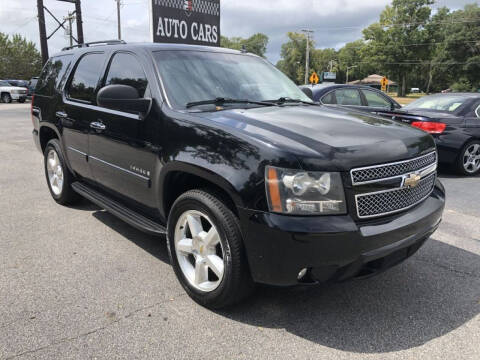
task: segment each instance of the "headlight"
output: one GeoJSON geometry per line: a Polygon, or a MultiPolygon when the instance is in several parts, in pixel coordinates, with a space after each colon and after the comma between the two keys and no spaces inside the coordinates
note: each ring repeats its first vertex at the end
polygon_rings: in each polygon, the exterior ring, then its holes
{"type": "Polygon", "coordinates": [[[342,214],[346,214],[346,206],[344,192],[340,174],[335,172],[308,172],[267,166],[265,172],[267,199],[270,211],[279,213],[283,213],[297,215],[311,215],[342,214]]]}

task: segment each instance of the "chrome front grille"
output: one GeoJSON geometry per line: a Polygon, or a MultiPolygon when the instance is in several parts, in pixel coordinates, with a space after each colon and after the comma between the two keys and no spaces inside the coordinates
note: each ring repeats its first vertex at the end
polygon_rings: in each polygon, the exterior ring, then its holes
{"type": "Polygon", "coordinates": [[[436,163],[437,157],[436,152],[432,152],[423,156],[408,160],[385,164],[355,169],[351,170],[352,185],[357,185],[365,183],[375,182],[383,179],[395,177],[422,169],[436,163]]]}
{"type": "Polygon", "coordinates": [[[407,209],[420,202],[430,195],[433,189],[435,182],[436,174],[434,173],[422,179],[416,187],[404,188],[400,188],[396,189],[356,195],[356,201],[358,216],[361,218],[365,218],[389,214],[407,209]]]}

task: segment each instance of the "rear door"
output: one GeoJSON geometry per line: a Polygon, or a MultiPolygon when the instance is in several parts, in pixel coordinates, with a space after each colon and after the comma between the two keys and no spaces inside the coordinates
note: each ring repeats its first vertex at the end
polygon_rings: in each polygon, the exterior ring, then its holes
{"type": "Polygon", "coordinates": [[[364,97],[366,105],[366,109],[370,112],[375,113],[381,111],[386,111],[384,110],[390,111],[395,104],[386,97],[382,95],[375,91],[367,89],[362,89],[361,91],[364,97]]]}
{"type": "MultiPolygon", "coordinates": [[[[112,190],[126,200],[131,200],[151,208],[155,207],[155,198],[152,193],[150,181],[155,163],[156,157],[152,150],[152,145],[156,135],[152,128],[156,120],[152,114],[146,118],[141,118],[138,113],[105,109],[90,120],[96,122],[101,129],[91,129],[89,162],[96,182],[108,190],[112,190]]],[[[112,55],[102,83],[102,87],[113,84],[120,84],[134,86],[141,97],[151,98],[149,86],[145,70],[139,58],[131,52],[119,51],[112,55]]]]}
{"type": "Polygon", "coordinates": [[[357,89],[351,88],[340,88],[326,94],[322,97],[321,102],[325,104],[334,104],[357,109],[357,110],[361,110],[366,111],[366,110],[362,102],[362,98],[360,93],[357,89]]]}
{"type": "Polygon", "coordinates": [[[98,111],[96,108],[96,101],[95,97],[105,65],[106,57],[105,52],[90,52],[81,56],[67,83],[64,93],[64,103],[62,108],[57,110],[56,115],[63,125],[63,140],[68,160],[73,170],[79,175],[87,179],[93,179],[88,161],[89,147],[89,134],[91,127],[91,123],[98,118],[98,111]]]}

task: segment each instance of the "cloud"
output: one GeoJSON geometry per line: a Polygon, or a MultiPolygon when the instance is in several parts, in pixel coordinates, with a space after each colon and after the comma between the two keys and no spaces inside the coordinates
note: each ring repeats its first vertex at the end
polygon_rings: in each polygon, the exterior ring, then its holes
{"type": "MultiPolygon", "coordinates": [[[[324,48],[332,47],[337,49],[347,42],[362,38],[361,30],[373,22],[377,21],[380,13],[390,1],[385,0],[295,0],[221,0],[222,17],[221,22],[222,35],[247,37],[258,32],[266,33],[270,39],[267,51],[267,58],[274,63],[279,60],[281,44],[287,40],[286,33],[290,31],[299,31],[305,28],[315,30],[314,37],[317,47],[324,48]]],[[[112,0],[83,0],[82,7],[84,22],[84,32],[86,41],[113,39],[117,37],[116,3],[112,0]]],[[[0,0],[0,31],[10,33],[19,33],[39,44],[36,4],[36,0],[24,0],[18,1],[0,0]]],[[[122,10],[122,36],[127,42],[146,41],[150,40],[148,0],[124,0],[122,10]]],[[[52,0],[46,0],[45,4],[59,20],[75,9],[73,4],[52,0]]],[[[49,41],[50,54],[55,53],[68,44],[68,39],[61,28],[49,41]]],[[[474,0],[439,0],[436,6],[445,6],[457,9],[474,0]]],[[[46,12],[47,35],[56,28],[56,22],[46,12]]]]}

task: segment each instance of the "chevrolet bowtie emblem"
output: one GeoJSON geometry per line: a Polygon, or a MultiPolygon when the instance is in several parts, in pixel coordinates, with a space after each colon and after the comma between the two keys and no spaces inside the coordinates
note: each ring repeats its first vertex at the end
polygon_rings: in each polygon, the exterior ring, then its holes
{"type": "Polygon", "coordinates": [[[420,181],[422,176],[415,174],[412,173],[405,177],[404,180],[403,187],[410,188],[416,187],[420,181]]]}

